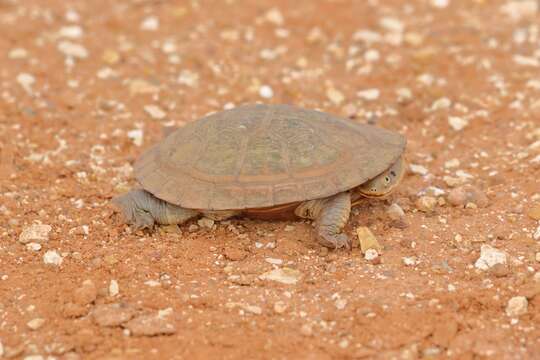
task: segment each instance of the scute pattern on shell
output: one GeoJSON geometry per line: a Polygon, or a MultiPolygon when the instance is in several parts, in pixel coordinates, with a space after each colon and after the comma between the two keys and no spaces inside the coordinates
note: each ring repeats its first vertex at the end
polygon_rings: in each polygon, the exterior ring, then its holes
{"type": "Polygon", "coordinates": [[[354,123],[326,113],[287,105],[246,105],[206,116],[175,131],[160,143],[146,151],[135,164],[135,174],[143,188],[164,200],[187,208],[219,210],[266,207],[328,196],[353,188],[375,177],[397,160],[404,150],[406,142],[402,135],[376,127],[354,123]]]}

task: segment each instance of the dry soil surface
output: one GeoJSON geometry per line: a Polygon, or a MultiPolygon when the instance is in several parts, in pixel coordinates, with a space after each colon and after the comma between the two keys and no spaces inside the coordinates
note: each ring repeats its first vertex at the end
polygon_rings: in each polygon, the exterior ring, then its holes
{"type": "Polygon", "coordinates": [[[30,359],[155,359],[219,358],[280,359],[379,358],[383,359],[460,358],[534,359],[540,352],[540,19],[537,1],[455,0],[369,1],[234,1],[124,1],[0,0],[0,357],[30,359]],[[134,185],[132,163],[144,150],[161,139],[163,125],[183,125],[209,113],[252,102],[285,103],[324,110],[361,123],[370,123],[405,134],[408,140],[406,154],[411,169],[398,189],[386,200],[364,200],[354,210],[345,232],[355,240],[353,251],[329,251],[316,244],[308,222],[268,222],[240,219],[225,222],[195,221],[180,227],[159,228],[155,233],[131,232],[109,200],[134,185]],[[357,227],[368,227],[383,248],[366,256],[358,246],[357,227]]]}

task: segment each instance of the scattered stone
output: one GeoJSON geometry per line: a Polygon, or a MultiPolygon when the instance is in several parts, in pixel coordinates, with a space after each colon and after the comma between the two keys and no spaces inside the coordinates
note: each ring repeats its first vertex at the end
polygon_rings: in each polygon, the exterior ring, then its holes
{"type": "Polygon", "coordinates": [[[161,316],[158,314],[148,314],[139,316],[125,323],[124,327],[130,331],[132,335],[137,336],[145,336],[168,335],[176,333],[176,328],[173,322],[169,320],[167,316],[161,316]]]}
{"type": "Polygon", "coordinates": [[[26,49],[22,48],[15,48],[11,50],[10,50],[8,54],[8,58],[14,60],[25,59],[28,55],[28,53],[26,49]]]}
{"type": "Polygon", "coordinates": [[[199,230],[199,226],[196,224],[190,224],[189,228],[188,226],[188,231],[191,232],[195,232],[199,230]]]}
{"type": "Polygon", "coordinates": [[[262,310],[259,306],[242,303],[233,302],[229,302],[224,305],[228,308],[233,308],[238,307],[245,311],[258,315],[262,315],[262,310]]]}
{"type": "Polygon", "coordinates": [[[287,310],[288,306],[287,304],[282,301],[277,301],[274,305],[274,307],[273,308],[276,313],[281,314],[285,312],[287,310]]]}
{"type": "Polygon", "coordinates": [[[295,226],[291,225],[286,225],[284,229],[284,231],[289,232],[291,232],[295,230],[295,226]]]}
{"type": "Polygon", "coordinates": [[[133,79],[128,82],[129,90],[131,96],[149,94],[154,94],[158,92],[159,92],[159,87],[150,83],[145,80],[141,79],[133,79]]]}
{"type": "Polygon", "coordinates": [[[264,85],[259,88],[259,94],[262,98],[269,99],[273,97],[274,93],[271,87],[267,85],[264,85]]]}
{"type": "Polygon", "coordinates": [[[87,305],[94,302],[97,297],[97,288],[92,280],[84,280],[81,287],[77,288],[74,292],[74,303],[83,306],[87,305]]]}
{"type": "Polygon", "coordinates": [[[514,20],[517,21],[521,20],[522,18],[531,17],[536,15],[538,10],[538,4],[536,0],[516,0],[514,1],[510,1],[501,6],[500,11],[514,20]]]}
{"type": "Polygon", "coordinates": [[[445,8],[449,5],[450,1],[451,0],[431,0],[430,2],[432,6],[441,9],[445,8]]]}
{"type": "Polygon", "coordinates": [[[377,89],[367,89],[365,90],[359,91],[357,92],[357,96],[362,99],[368,101],[373,101],[378,99],[380,94],[380,91],[377,89]]]}
{"type": "Polygon", "coordinates": [[[31,74],[25,73],[21,73],[17,76],[16,80],[24,90],[28,93],[32,93],[32,86],[35,82],[35,78],[31,74]]]}
{"type": "Polygon", "coordinates": [[[536,220],[540,220],[540,204],[537,204],[533,206],[528,210],[527,214],[531,219],[536,220]]]}
{"type": "Polygon", "coordinates": [[[535,255],[535,260],[538,262],[540,262],[540,252],[537,252],[535,255]]]}
{"type": "Polygon", "coordinates": [[[489,269],[490,273],[496,277],[500,278],[502,277],[506,277],[510,272],[507,266],[505,265],[500,263],[496,263],[489,269]]]}
{"type": "Polygon", "coordinates": [[[82,59],[87,58],[89,54],[88,53],[87,49],[83,46],[79,44],[68,41],[60,41],[57,47],[59,51],[63,53],[64,55],[75,58],[82,59]]]}
{"type": "Polygon", "coordinates": [[[209,218],[205,217],[201,218],[196,223],[202,228],[212,229],[215,223],[215,221],[209,218]]]}
{"type": "Polygon", "coordinates": [[[364,256],[365,260],[372,262],[376,262],[377,258],[378,260],[379,255],[378,251],[375,249],[367,249],[365,252],[364,256]]]}
{"type": "Polygon", "coordinates": [[[88,311],[87,307],[77,304],[70,302],[64,305],[63,309],[63,313],[64,317],[69,318],[78,318],[86,315],[88,311]]]}
{"type": "Polygon", "coordinates": [[[397,203],[392,203],[388,208],[386,212],[390,219],[396,221],[403,221],[405,217],[405,214],[403,210],[397,203]]]}
{"type": "Polygon", "coordinates": [[[149,16],[142,21],[140,25],[140,29],[144,31],[155,31],[159,29],[159,20],[157,17],[153,16],[149,16]]]}
{"type": "Polygon", "coordinates": [[[58,266],[62,265],[63,259],[61,256],[57,251],[53,250],[49,250],[44,254],[43,259],[44,263],[47,264],[58,266]]]}
{"type": "Polygon", "coordinates": [[[499,264],[505,265],[507,262],[507,258],[506,253],[486,244],[481,246],[481,254],[475,263],[475,267],[482,270],[487,270],[494,266],[494,265],[499,264]]]}
{"type": "Polygon", "coordinates": [[[119,285],[117,281],[117,280],[112,279],[110,282],[108,290],[109,292],[109,296],[113,297],[119,294],[119,285]]]}
{"type": "Polygon", "coordinates": [[[424,166],[415,164],[410,164],[410,169],[412,173],[423,176],[427,175],[429,173],[427,169],[424,166]]]}
{"type": "Polygon", "coordinates": [[[144,105],[144,110],[154,119],[160,120],[165,118],[166,117],[166,113],[158,106],[154,105],[146,105],[145,107],[144,105]]]}
{"type": "Polygon", "coordinates": [[[445,162],[444,167],[448,169],[453,168],[459,167],[460,166],[460,162],[459,160],[454,158],[454,159],[449,160],[445,162]]]}
{"type": "Polygon", "coordinates": [[[443,178],[444,181],[448,186],[453,187],[459,186],[464,184],[465,182],[466,184],[467,179],[464,178],[454,177],[446,175],[443,178]]]}
{"type": "Polygon", "coordinates": [[[537,228],[533,234],[533,239],[536,240],[540,240],[540,223],[537,228]]]}
{"type": "Polygon", "coordinates": [[[76,39],[82,37],[83,33],[83,29],[79,26],[75,25],[72,25],[68,26],[64,26],[57,32],[60,37],[76,39]]]}
{"type": "Polygon", "coordinates": [[[95,323],[99,326],[107,327],[111,327],[118,326],[132,319],[135,315],[135,309],[130,306],[126,304],[120,303],[115,303],[111,304],[105,304],[97,305],[93,310],[91,314],[95,323]]]}
{"type": "Polygon", "coordinates": [[[382,246],[378,242],[375,236],[368,227],[357,227],[356,232],[358,237],[361,250],[363,254],[367,254],[366,253],[368,249],[372,249],[377,251],[377,255],[378,257],[378,252],[382,251],[382,246]]]}
{"type": "Polygon", "coordinates": [[[25,325],[31,330],[37,330],[42,327],[45,323],[45,319],[41,318],[36,318],[31,320],[25,325]]]}
{"type": "Polygon", "coordinates": [[[537,271],[533,277],[533,280],[538,283],[540,283],[540,271],[537,271]]]}
{"type": "Polygon", "coordinates": [[[417,258],[413,256],[414,257],[403,257],[402,260],[403,264],[407,266],[414,266],[418,264],[418,262],[417,258]]]}
{"type": "Polygon", "coordinates": [[[463,118],[455,116],[449,116],[448,118],[448,122],[452,129],[456,131],[460,131],[464,129],[469,123],[469,121],[463,118]]]}
{"type": "Polygon", "coordinates": [[[334,304],[335,306],[338,310],[342,310],[346,307],[347,303],[347,300],[343,299],[337,299],[334,304]]]}
{"type": "Polygon", "coordinates": [[[246,258],[248,254],[244,250],[232,247],[227,247],[224,251],[224,255],[228,260],[233,261],[240,261],[246,258]]]}
{"type": "Polygon", "coordinates": [[[143,140],[143,130],[141,129],[134,129],[127,132],[128,139],[129,138],[130,138],[136,146],[142,146],[143,140]]]}
{"type": "Polygon", "coordinates": [[[194,88],[198,86],[199,79],[199,75],[196,73],[186,69],[181,71],[179,75],[177,80],[179,84],[185,85],[194,88]]]}
{"type": "Polygon", "coordinates": [[[340,105],[345,99],[344,95],[338,90],[334,88],[329,88],[328,90],[327,88],[326,94],[330,101],[336,105],[340,105]]]}
{"type": "Polygon", "coordinates": [[[265,258],[265,261],[273,265],[281,265],[283,264],[283,260],[282,259],[270,258],[265,258]]]}
{"type": "Polygon", "coordinates": [[[437,199],[433,197],[429,196],[420,196],[415,203],[417,209],[423,212],[428,213],[433,212],[437,203],[437,199]]]}
{"type": "Polygon", "coordinates": [[[465,185],[453,189],[449,192],[448,199],[449,203],[455,206],[465,206],[470,203],[474,204],[479,207],[486,207],[488,204],[488,199],[484,192],[474,186],[470,185],[465,185]]]}
{"type": "Polygon", "coordinates": [[[512,297],[508,302],[506,309],[506,312],[507,316],[512,317],[518,317],[527,313],[528,307],[528,302],[526,297],[522,296],[515,296],[517,297],[512,297]]]}
{"type": "Polygon", "coordinates": [[[300,280],[302,276],[301,272],[298,270],[285,267],[284,268],[276,269],[270,271],[262,274],[258,277],[262,280],[267,280],[274,281],[285,284],[290,285],[296,284],[300,280]]]}
{"type": "Polygon", "coordinates": [[[40,243],[47,242],[49,239],[49,234],[52,229],[51,225],[41,224],[33,224],[23,229],[23,230],[19,237],[19,242],[23,244],[27,244],[31,242],[40,243]]]}
{"type": "Polygon", "coordinates": [[[26,244],[26,249],[30,251],[37,251],[41,250],[42,247],[41,244],[33,242],[26,244]]]}
{"type": "Polygon", "coordinates": [[[277,26],[281,26],[284,22],[284,18],[281,12],[276,8],[271,8],[273,9],[268,10],[265,15],[266,20],[273,24],[277,26]]]}

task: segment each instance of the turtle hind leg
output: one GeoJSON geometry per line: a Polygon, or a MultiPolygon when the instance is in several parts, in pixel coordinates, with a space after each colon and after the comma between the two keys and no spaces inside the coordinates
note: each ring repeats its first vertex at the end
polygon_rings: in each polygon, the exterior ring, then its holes
{"type": "Polygon", "coordinates": [[[120,208],[128,224],[131,224],[134,230],[138,230],[147,228],[152,229],[156,223],[165,225],[172,224],[181,224],[194,217],[198,216],[199,212],[195,210],[183,208],[169,203],[157,198],[145,190],[139,189],[134,189],[123,195],[113,198],[112,202],[120,208]]]}
{"type": "Polygon", "coordinates": [[[347,235],[341,232],[349,219],[351,208],[351,197],[349,192],[343,192],[331,197],[324,199],[311,200],[303,203],[297,208],[295,212],[298,216],[315,220],[315,229],[317,239],[322,246],[336,249],[345,247],[351,249],[351,242],[347,235]]]}

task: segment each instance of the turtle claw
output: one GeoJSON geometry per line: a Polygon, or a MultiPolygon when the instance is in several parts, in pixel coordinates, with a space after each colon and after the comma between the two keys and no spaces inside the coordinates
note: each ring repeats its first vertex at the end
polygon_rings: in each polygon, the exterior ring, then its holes
{"type": "Polygon", "coordinates": [[[352,250],[352,245],[350,240],[348,236],[342,233],[338,234],[318,234],[317,238],[320,244],[328,248],[331,248],[336,250],[341,248],[345,248],[348,250],[352,250]]]}
{"type": "Polygon", "coordinates": [[[133,211],[132,215],[132,219],[130,219],[130,223],[132,224],[132,228],[134,232],[139,230],[146,229],[153,230],[155,223],[152,215],[148,212],[137,208],[133,211]]]}

